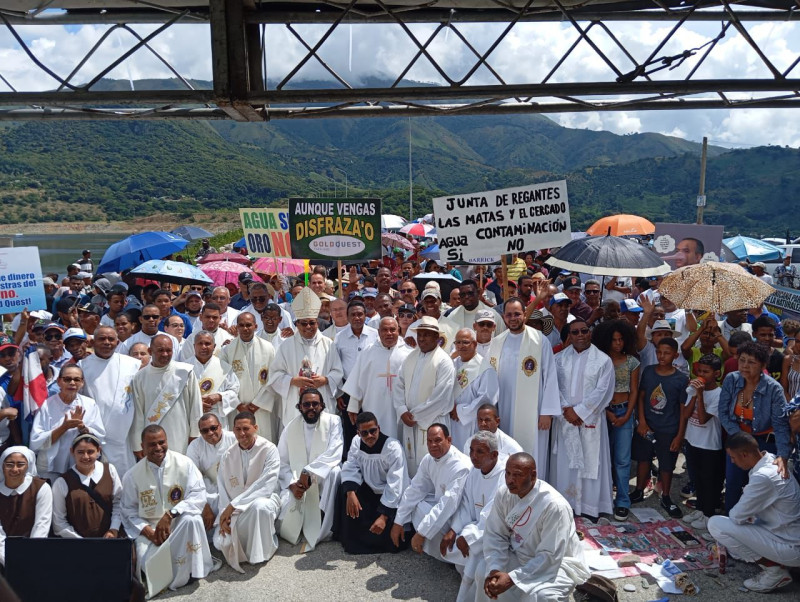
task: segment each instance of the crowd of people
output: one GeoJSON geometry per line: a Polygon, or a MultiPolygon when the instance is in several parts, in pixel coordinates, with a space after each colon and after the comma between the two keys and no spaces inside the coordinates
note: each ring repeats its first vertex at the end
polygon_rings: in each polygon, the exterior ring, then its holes
{"type": "Polygon", "coordinates": [[[43,280],[52,311],[21,312],[0,339],[0,465],[0,563],[5,562],[5,537],[128,537],[135,543],[136,577],[146,576],[153,587],[176,589],[221,567],[212,548],[235,570],[271,559],[281,538],[308,551],[333,538],[350,554],[413,551],[453,565],[461,577],[458,600],[508,599],[562,600],[589,576],[574,518],[628,520],[632,506],[655,494],[665,515],[680,520],[742,561],[758,562],[763,570],[743,584],[749,591],[768,592],[791,583],[789,568],[800,566],[800,411],[800,322],[780,319],[761,305],[718,315],[681,309],[658,291],[662,277],[597,279],[547,268],[547,255],[513,256],[504,280],[503,271],[397,256],[341,271],[316,265],[307,279],[243,273],[234,287],[173,286],[137,281],[133,274],[93,276],[91,259],[43,280]],[[31,361],[39,365],[48,396],[37,412],[24,416],[22,400],[31,361]],[[682,452],[689,479],[681,489],[672,480],[682,452]],[[459,279],[448,293],[429,272],[451,273],[459,279]],[[173,570],[152,575],[155,557],[173,570]]]}

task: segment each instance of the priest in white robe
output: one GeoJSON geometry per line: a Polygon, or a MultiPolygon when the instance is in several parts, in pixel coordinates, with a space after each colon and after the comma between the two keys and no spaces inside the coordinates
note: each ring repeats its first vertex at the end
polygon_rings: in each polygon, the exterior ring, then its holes
{"type": "Polygon", "coordinates": [[[136,462],[128,440],[128,435],[132,423],[134,409],[131,394],[131,382],[141,366],[140,360],[115,352],[118,342],[117,332],[112,328],[101,326],[95,331],[94,344],[94,353],[77,363],[84,371],[84,394],[94,399],[99,409],[106,435],[102,448],[105,459],[116,468],[121,476],[136,462]]]}
{"type": "Polygon", "coordinates": [[[343,391],[350,396],[347,409],[350,421],[354,424],[358,413],[362,411],[370,412],[375,415],[383,434],[394,439],[398,439],[398,417],[392,400],[396,381],[403,363],[412,351],[399,337],[399,326],[395,318],[383,318],[380,322],[378,332],[379,339],[358,355],[350,376],[343,386],[343,391]]]}
{"type": "Polygon", "coordinates": [[[505,485],[499,489],[486,522],[483,539],[483,560],[476,571],[476,599],[481,601],[493,599],[545,602],[556,600],[568,600],[575,586],[586,581],[591,574],[584,560],[582,545],[578,538],[571,508],[565,499],[547,483],[537,478],[535,461],[528,453],[519,453],[509,458],[506,465],[505,485]]]}
{"type": "Polygon", "coordinates": [[[277,394],[281,404],[281,426],[286,427],[298,414],[296,402],[302,389],[315,388],[322,393],[325,406],[330,412],[334,412],[336,407],[335,393],[340,385],[343,375],[341,361],[332,341],[319,332],[317,319],[321,305],[319,297],[306,286],[292,302],[292,307],[297,319],[297,332],[278,347],[268,380],[268,384],[277,394]]]}
{"type": "Polygon", "coordinates": [[[423,458],[427,454],[426,431],[431,424],[438,423],[446,425],[449,431],[450,420],[449,415],[453,407],[452,395],[455,377],[455,370],[451,358],[438,345],[440,333],[438,322],[435,318],[424,316],[415,327],[418,347],[409,354],[401,367],[392,398],[396,413],[402,422],[401,437],[410,476],[414,476],[423,458]]]}
{"type": "MultiPolygon", "coordinates": [[[[261,314],[272,301],[274,294],[274,290],[271,285],[254,281],[248,287],[251,303],[245,306],[240,310],[240,314],[247,312],[254,316],[257,331],[264,328],[261,314]]],[[[278,325],[278,330],[292,327],[292,319],[290,313],[277,307],[281,312],[281,318],[278,325]]],[[[238,324],[238,315],[236,324],[238,324]]]]}
{"type": "MultiPolygon", "coordinates": [[[[500,418],[496,405],[490,403],[486,403],[478,408],[476,421],[478,432],[485,431],[491,432],[496,436],[498,447],[498,451],[501,457],[505,458],[516,453],[522,452],[523,450],[519,443],[499,428],[500,424],[500,418]]],[[[466,442],[463,450],[465,454],[469,455],[471,438],[466,442]]],[[[492,371],[488,371],[483,374],[492,374],[492,371]]]]}
{"type": "Polygon", "coordinates": [[[142,433],[139,447],[143,448],[145,457],[124,475],[121,505],[122,521],[128,536],[135,541],[137,557],[137,573],[144,573],[148,584],[152,586],[149,596],[154,596],[166,587],[175,590],[189,582],[190,578],[204,578],[218,567],[213,562],[201,514],[206,504],[206,495],[201,474],[188,457],[168,449],[167,436],[163,428],[157,425],[148,425],[142,433]],[[165,560],[172,565],[168,570],[165,566],[165,560]],[[149,562],[155,555],[156,561],[149,562]]]}
{"type": "Polygon", "coordinates": [[[524,305],[518,298],[509,298],[504,305],[504,319],[508,329],[493,339],[489,351],[482,365],[482,371],[491,369],[497,372],[499,384],[499,399],[497,405],[504,431],[514,438],[525,451],[533,455],[539,468],[540,478],[547,479],[547,467],[549,456],[549,442],[552,417],[562,414],[558,398],[558,379],[551,346],[545,343],[542,333],[524,324],[524,305]]]}
{"type": "Polygon", "coordinates": [[[261,320],[262,326],[257,332],[257,336],[273,345],[276,351],[283,342],[293,334],[291,315],[277,304],[270,302],[261,313],[261,320]],[[283,325],[288,316],[289,320],[287,329],[283,325]]]}
{"type": "Polygon", "coordinates": [[[499,454],[496,435],[488,431],[480,431],[471,437],[469,455],[472,467],[465,481],[464,488],[460,503],[449,530],[442,539],[439,550],[446,561],[454,563],[462,575],[462,581],[457,600],[475,600],[475,571],[483,554],[482,541],[486,518],[490,512],[496,492],[505,482],[505,471],[506,457],[499,454]]]}
{"type": "Polygon", "coordinates": [[[235,415],[240,401],[238,396],[240,385],[238,378],[230,365],[215,356],[215,342],[211,333],[202,330],[194,334],[194,355],[187,363],[191,364],[199,386],[203,413],[210,412],[217,416],[223,428],[227,429],[230,425],[230,418],[235,415]]]}
{"type": "Polygon", "coordinates": [[[278,437],[278,419],[274,411],[276,394],[272,388],[267,386],[270,368],[275,355],[275,350],[271,343],[255,335],[256,331],[255,317],[251,313],[244,311],[237,318],[237,337],[220,352],[220,360],[231,366],[239,381],[239,402],[238,411],[248,411],[254,414],[259,428],[259,435],[274,443],[278,437]]]}
{"type": "Polygon", "coordinates": [[[478,407],[485,402],[484,396],[473,392],[470,386],[479,375],[483,359],[477,352],[477,342],[474,331],[470,328],[463,328],[456,333],[454,344],[457,356],[454,360],[455,378],[453,391],[454,405],[451,415],[451,433],[454,445],[460,450],[465,446],[466,442],[477,429],[475,420],[478,407]]]}
{"type": "MultiPolygon", "coordinates": [[[[221,325],[221,314],[219,305],[210,301],[204,305],[200,315],[202,330],[212,335],[214,340],[215,346],[214,355],[218,356],[222,348],[235,337],[221,325]]],[[[200,330],[197,330],[185,339],[180,352],[175,354],[178,361],[189,363],[195,354],[194,341],[200,330]]]]}
{"type": "Polygon", "coordinates": [[[311,551],[319,542],[330,538],[335,514],[335,500],[340,480],[340,465],[343,449],[343,434],[339,417],[326,411],[321,392],[315,389],[306,389],[300,396],[297,410],[301,413],[285,427],[281,435],[278,446],[281,462],[279,481],[281,488],[280,536],[295,546],[303,535],[306,543],[302,551],[311,551]]]}
{"type": "Polygon", "coordinates": [[[348,554],[358,554],[388,552],[397,552],[406,546],[395,547],[391,540],[390,535],[398,505],[409,482],[405,459],[401,445],[397,439],[388,436],[382,432],[377,418],[372,412],[362,411],[356,419],[357,434],[352,442],[346,461],[341,469],[340,506],[334,526],[334,532],[348,554]]]}
{"type": "Polygon", "coordinates": [[[611,458],[605,411],[613,396],[615,384],[614,366],[611,358],[591,344],[591,334],[586,321],[577,319],[570,324],[570,345],[556,356],[563,415],[555,419],[554,440],[551,467],[551,483],[568,501],[576,513],[596,517],[601,513],[613,513],[612,477],[611,458]]]}
{"type": "Polygon", "coordinates": [[[152,341],[150,350],[151,358],[149,365],[141,369],[134,377],[131,384],[134,409],[134,415],[129,436],[130,445],[135,455],[142,458],[141,439],[141,432],[146,425],[161,425],[169,438],[173,451],[184,454],[191,439],[196,438],[199,434],[197,423],[202,413],[202,406],[199,386],[191,365],[172,360],[173,349],[171,340],[167,336],[157,335],[152,341]]]}
{"type": "MultiPolygon", "coordinates": [[[[219,463],[225,451],[237,442],[233,432],[223,429],[217,416],[212,413],[205,413],[198,421],[200,436],[189,444],[186,454],[201,472],[206,490],[207,503],[211,514],[211,524],[219,512],[218,499],[217,478],[219,463]]],[[[207,513],[204,512],[204,520],[208,519],[207,513]]]]}
{"type": "Polygon", "coordinates": [[[410,522],[416,531],[411,540],[411,549],[418,553],[424,552],[441,561],[440,544],[459,505],[465,481],[471,466],[470,459],[453,446],[447,425],[436,424],[427,429],[427,447],[429,452],[422,460],[417,473],[404,493],[397,511],[391,533],[392,542],[398,547],[407,536],[405,525],[410,522]]]}
{"type": "Polygon", "coordinates": [[[471,279],[465,279],[458,286],[461,305],[450,311],[443,320],[449,323],[456,331],[465,328],[472,328],[474,323],[479,319],[479,312],[487,310],[491,311],[492,317],[495,321],[497,334],[502,333],[506,328],[501,314],[491,308],[480,301],[480,292],[477,283],[471,279]]]}
{"type": "Polygon", "coordinates": [[[257,564],[269,560],[278,548],[276,522],[281,506],[278,480],[281,461],[276,446],[259,435],[255,415],[250,412],[240,412],[235,417],[233,430],[238,442],[228,449],[221,460],[218,475],[219,505],[221,509],[214,538],[214,545],[222,551],[227,561],[234,570],[244,573],[239,563],[257,564]]]}

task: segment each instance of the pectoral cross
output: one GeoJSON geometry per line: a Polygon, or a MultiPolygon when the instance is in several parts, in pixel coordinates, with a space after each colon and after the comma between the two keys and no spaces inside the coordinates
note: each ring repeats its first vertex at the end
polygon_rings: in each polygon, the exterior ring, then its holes
{"type": "Polygon", "coordinates": [[[386,385],[390,392],[392,391],[393,387],[393,379],[399,375],[395,374],[392,374],[390,368],[390,361],[387,361],[386,373],[376,375],[381,378],[386,378],[386,385]]]}

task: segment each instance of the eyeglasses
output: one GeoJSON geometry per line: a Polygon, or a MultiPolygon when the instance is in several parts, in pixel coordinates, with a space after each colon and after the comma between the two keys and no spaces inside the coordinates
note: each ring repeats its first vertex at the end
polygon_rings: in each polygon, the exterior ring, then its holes
{"type": "Polygon", "coordinates": [[[400,289],[400,292],[403,293],[412,293],[416,291],[416,289],[412,288],[403,288],[405,289],[400,289]]]}
{"type": "Polygon", "coordinates": [[[252,296],[251,294],[251,300],[255,302],[263,302],[269,299],[268,298],[267,296],[252,296]]]}
{"type": "Polygon", "coordinates": [[[218,431],[220,427],[219,425],[208,426],[210,427],[201,428],[199,433],[203,434],[207,434],[210,432],[214,433],[218,431]]]}
{"type": "Polygon", "coordinates": [[[462,346],[471,344],[472,342],[471,340],[463,341],[456,340],[454,343],[456,345],[460,345],[462,346]]]}
{"type": "Polygon", "coordinates": [[[59,379],[64,381],[66,383],[74,383],[72,382],[78,383],[83,381],[83,377],[70,377],[60,376],[59,379]]]}
{"type": "Polygon", "coordinates": [[[584,335],[588,333],[589,333],[590,329],[586,327],[584,327],[584,328],[576,330],[571,330],[568,332],[572,335],[584,335]]]}
{"type": "Polygon", "coordinates": [[[161,316],[157,314],[143,314],[142,313],[141,318],[145,320],[158,320],[161,316]]]}
{"type": "Polygon", "coordinates": [[[3,467],[10,470],[16,468],[25,469],[29,466],[27,462],[24,462],[20,461],[22,462],[4,462],[3,467]]]}
{"type": "Polygon", "coordinates": [[[298,327],[304,328],[309,327],[310,327],[316,324],[318,322],[315,320],[298,320],[296,323],[298,327]]]}
{"type": "Polygon", "coordinates": [[[60,334],[56,334],[54,335],[46,335],[44,336],[44,340],[49,341],[61,341],[62,339],[62,335],[60,334]]]}
{"type": "Polygon", "coordinates": [[[588,289],[583,292],[586,294],[599,294],[600,292],[600,290],[592,290],[588,289]]]}
{"type": "Polygon", "coordinates": [[[205,289],[204,288],[203,286],[191,286],[190,289],[190,291],[194,291],[201,292],[205,289]]]}
{"type": "Polygon", "coordinates": [[[374,427],[367,429],[359,430],[359,435],[362,437],[368,436],[372,436],[378,433],[379,429],[379,427],[374,427]]]}
{"type": "Polygon", "coordinates": [[[312,401],[310,402],[303,402],[300,404],[302,409],[307,409],[318,408],[322,406],[321,402],[317,401],[312,401]]]}
{"type": "Polygon", "coordinates": [[[178,322],[180,323],[167,324],[167,327],[176,328],[184,328],[185,330],[185,324],[182,322],[178,322]]]}

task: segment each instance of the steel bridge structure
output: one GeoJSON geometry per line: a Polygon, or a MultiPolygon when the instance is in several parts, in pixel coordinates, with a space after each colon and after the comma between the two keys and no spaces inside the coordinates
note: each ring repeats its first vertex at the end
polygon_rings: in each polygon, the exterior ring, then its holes
{"type": "MultiPolygon", "coordinates": [[[[452,0],[0,0],[0,35],[12,37],[18,55],[40,71],[47,90],[17,90],[7,65],[0,61],[0,120],[83,119],[229,119],[246,122],[309,118],[617,111],[800,107],[800,52],[787,47],[773,57],[752,32],[760,23],[800,22],[800,0],[452,0]],[[343,59],[329,42],[352,26],[399,35],[410,48],[380,85],[366,84],[337,68],[343,59]],[[99,37],[84,56],[75,56],[71,73],[55,73],[31,43],[31,26],[47,27],[96,25],[99,37]],[[513,33],[534,36],[548,26],[570,41],[551,64],[532,66],[539,59],[522,52],[513,60],[532,63],[528,77],[508,76],[495,60],[513,33]],[[147,53],[163,64],[181,85],[176,89],[106,90],[100,83],[136,53],[147,53]],[[165,58],[195,52],[194,48],[178,47],[162,52],[171,27],[196,26],[198,39],[210,46],[208,71],[213,83],[202,90],[165,58]],[[749,59],[758,66],[724,78],[704,76],[705,68],[724,40],[738,37],[749,59]],[[601,64],[608,76],[593,82],[571,76],[564,66],[579,50],[601,64]],[[86,67],[118,32],[133,42],[113,60],[86,78],[86,67]],[[272,62],[288,63],[281,47],[268,44],[277,27],[302,49],[289,55],[293,63],[275,79],[267,78],[272,62]],[[469,59],[467,67],[452,68],[437,50],[443,39],[469,59]],[[655,32],[645,48],[629,34],[637,24],[649,24],[655,32]],[[434,82],[410,83],[409,73],[423,64],[437,75],[434,82]],[[492,40],[476,42],[471,35],[476,24],[490,24],[492,40]],[[311,65],[326,75],[326,82],[301,77],[304,68],[311,65]],[[679,34],[688,28],[705,39],[688,47],[679,34]]],[[[367,53],[352,59],[364,63],[385,51],[377,34],[367,53]]]]}

